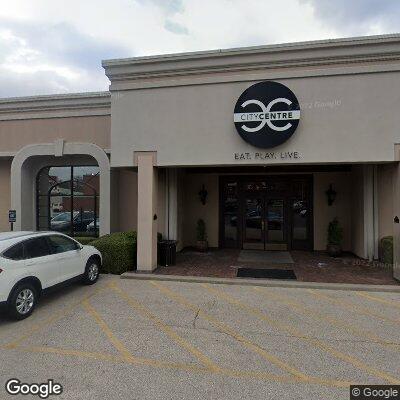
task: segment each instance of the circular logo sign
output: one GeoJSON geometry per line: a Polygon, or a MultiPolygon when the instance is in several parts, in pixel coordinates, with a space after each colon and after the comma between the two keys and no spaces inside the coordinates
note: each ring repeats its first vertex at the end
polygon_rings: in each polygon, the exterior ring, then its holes
{"type": "Polygon", "coordinates": [[[244,91],[237,101],[234,111],[234,122],[237,130],[242,139],[256,147],[269,148],[282,144],[292,136],[298,126],[300,118],[300,108],[297,98],[291,90],[281,83],[270,81],[265,81],[253,85],[244,91]]]}

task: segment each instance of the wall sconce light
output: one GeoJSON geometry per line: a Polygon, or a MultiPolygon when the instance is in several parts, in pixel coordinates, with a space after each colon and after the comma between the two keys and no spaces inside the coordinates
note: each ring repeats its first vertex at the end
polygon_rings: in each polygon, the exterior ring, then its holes
{"type": "Polygon", "coordinates": [[[332,184],[330,184],[328,190],[325,192],[327,197],[328,205],[331,206],[334,202],[336,198],[337,192],[333,189],[332,184]]]}
{"type": "Polygon", "coordinates": [[[201,203],[204,205],[206,204],[206,200],[208,195],[207,189],[206,191],[205,187],[203,183],[201,190],[198,193],[201,203]]]}

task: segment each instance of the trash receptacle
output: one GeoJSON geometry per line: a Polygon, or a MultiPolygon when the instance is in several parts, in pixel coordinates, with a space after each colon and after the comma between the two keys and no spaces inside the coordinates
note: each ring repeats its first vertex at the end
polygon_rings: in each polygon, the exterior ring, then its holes
{"type": "Polygon", "coordinates": [[[158,264],[162,266],[166,266],[175,265],[176,263],[176,249],[177,241],[171,240],[163,240],[159,242],[158,243],[158,264]]]}

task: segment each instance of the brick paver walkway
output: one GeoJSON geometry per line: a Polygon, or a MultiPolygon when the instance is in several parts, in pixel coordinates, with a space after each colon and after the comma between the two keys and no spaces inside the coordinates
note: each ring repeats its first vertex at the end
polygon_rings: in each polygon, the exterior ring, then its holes
{"type": "Polygon", "coordinates": [[[237,262],[240,251],[231,249],[211,250],[206,253],[200,253],[193,250],[187,249],[177,254],[177,265],[167,267],[159,267],[156,272],[162,274],[193,276],[236,277],[237,267],[272,268],[288,268],[294,270],[298,281],[343,283],[391,285],[400,284],[392,276],[392,270],[386,266],[379,265],[379,263],[369,263],[350,254],[345,255],[339,258],[333,258],[322,252],[290,251],[295,264],[268,264],[247,262],[243,263],[237,262]]]}

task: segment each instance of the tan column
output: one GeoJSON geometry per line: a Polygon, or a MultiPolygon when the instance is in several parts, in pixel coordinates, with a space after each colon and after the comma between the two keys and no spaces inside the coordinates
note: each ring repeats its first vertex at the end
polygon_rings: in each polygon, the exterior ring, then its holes
{"type": "Polygon", "coordinates": [[[165,170],[167,175],[166,180],[166,193],[165,204],[166,208],[165,219],[166,235],[167,239],[172,240],[178,240],[178,189],[177,168],[169,168],[165,170]]]}
{"type": "Polygon", "coordinates": [[[379,257],[375,252],[375,242],[377,239],[376,234],[377,230],[377,226],[375,226],[375,211],[374,205],[377,201],[376,196],[376,192],[374,187],[375,183],[375,172],[374,165],[363,165],[363,199],[364,221],[364,243],[365,253],[364,257],[371,261],[379,257]]]}
{"type": "MultiPolygon", "coordinates": [[[[400,220],[400,165],[398,162],[394,169],[393,184],[393,275],[396,279],[400,280],[400,222],[396,222],[400,220]]],[[[395,148],[395,159],[398,160],[399,158],[399,145],[396,145],[395,148]]]]}
{"type": "Polygon", "coordinates": [[[138,168],[138,212],[137,235],[137,267],[138,271],[152,272],[157,266],[157,174],[156,161],[154,152],[135,152],[135,163],[138,168]]]}

